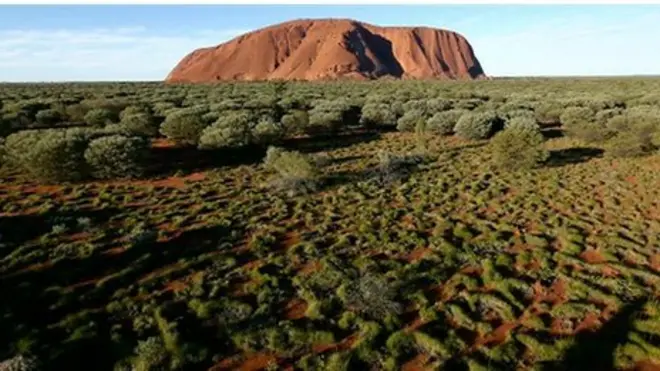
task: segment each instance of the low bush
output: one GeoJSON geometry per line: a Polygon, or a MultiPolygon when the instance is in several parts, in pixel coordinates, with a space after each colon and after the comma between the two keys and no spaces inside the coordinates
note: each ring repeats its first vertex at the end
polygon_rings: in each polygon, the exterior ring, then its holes
{"type": "Polygon", "coordinates": [[[85,123],[91,126],[98,127],[103,127],[108,124],[112,123],[116,118],[113,112],[107,109],[103,108],[97,108],[89,111],[85,114],[84,119],[85,123]]]}
{"type": "Polygon", "coordinates": [[[466,113],[459,119],[454,129],[455,133],[462,138],[475,140],[486,139],[490,137],[502,128],[504,121],[492,112],[482,112],[480,113],[466,113]]]}
{"type": "Polygon", "coordinates": [[[544,138],[538,129],[533,126],[537,124],[531,122],[524,118],[518,120],[514,120],[509,127],[495,135],[491,142],[493,150],[493,158],[497,166],[509,170],[514,170],[531,169],[548,159],[549,153],[543,146],[544,138]]]}
{"type": "Polygon", "coordinates": [[[595,113],[591,108],[583,107],[569,107],[565,109],[560,118],[565,133],[569,136],[590,143],[599,143],[604,141],[611,137],[611,133],[606,129],[605,125],[597,123],[595,113]]]}
{"type": "Polygon", "coordinates": [[[47,127],[55,125],[63,120],[63,116],[59,111],[52,109],[45,109],[47,110],[42,110],[36,113],[35,118],[37,124],[47,127]]]}
{"type": "Polygon", "coordinates": [[[38,179],[45,181],[73,181],[83,179],[87,173],[87,168],[84,158],[84,153],[89,139],[83,132],[75,130],[31,130],[14,133],[7,137],[5,147],[9,162],[38,179]]]}
{"type": "Polygon", "coordinates": [[[452,110],[444,111],[434,114],[427,122],[427,130],[433,133],[440,135],[450,135],[454,133],[454,129],[458,121],[464,114],[469,112],[465,110],[456,109],[452,110]]]}
{"type": "Polygon", "coordinates": [[[140,137],[128,137],[120,135],[113,135],[98,138],[91,141],[84,153],[84,157],[94,177],[103,179],[118,178],[132,178],[141,176],[144,172],[145,159],[147,158],[149,147],[148,141],[140,137]]]}
{"type": "Polygon", "coordinates": [[[178,110],[169,114],[161,125],[159,130],[161,134],[178,143],[186,145],[197,145],[203,130],[208,126],[202,117],[203,113],[198,111],[188,110],[178,110]]]}
{"type": "Polygon", "coordinates": [[[295,136],[299,135],[304,134],[306,129],[309,125],[309,115],[306,111],[302,110],[293,110],[285,114],[281,119],[281,124],[283,129],[286,136],[295,136]]]}
{"type": "Polygon", "coordinates": [[[419,109],[413,109],[405,112],[403,116],[398,119],[397,124],[397,130],[401,132],[413,132],[420,122],[426,121],[425,114],[423,110],[419,109]]]}
{"type": "Polygon", "coordinates": [[[244,146],[251,143],[252,139],[251,129],[254,118],[250,115],[248,111],[230,111],[223,115],[214,123],[203,130],[199,139],[199,148],[204,149],[212,149],[244,146]]]}
{"type": "Polygon", "coordinates": [[[397,118],[395,113],[387,103],[367,103],[362,107],[362,111],[360,119],[360,124],[366,128],[387,127],[396,125],[397,118]]]}
{"type": "Polygon", "coordinates": [[[281,191],[285,191],[290,195],[304,194],[316,191],[319,185],[319,175],[311,160],[306,156],[298,152],[292,151],[286,151],[280,148],[270,146],[268,149],[264,162],[265,167],[276,174],[275,178],[271,181],[271,185],[276,189],[281,191]]]}
{"type": "Polygon", "coordinates": [[[141,113],[124,114],[119,124],[125,129],[128,134],[149,137],[153,137],[157,136],[159,132],[159,128],[155,120],[151,114],[143,112],[141,113]]]}

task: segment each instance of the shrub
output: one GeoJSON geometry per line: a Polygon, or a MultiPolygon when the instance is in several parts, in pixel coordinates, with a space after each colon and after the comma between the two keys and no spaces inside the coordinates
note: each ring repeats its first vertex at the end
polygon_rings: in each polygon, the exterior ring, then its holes
{"type": "Polygon", "coordinates": [[[386,126],[394,126],[396,123],[396,114],[387,103],[367,103],[362,107],[362,111],[360,119],[360,124],[366,128],[370,128],[386,126]]]}
{"type": "Polygon", "coordinates": [[[168,360],[169,358],[169,353],[166,348],[165,345],[161,339],[157,337],[151,337],[144,341],[139,341],[137,346],[135,349],[135,357],[133,361],[133,370],[138,371],[147,371],[159,369],[170,369],[168,360]]]}
{"type": "Polygon", "coordinates": [[[0,371],[32,371],[38,369],[38,363],[35,358],[22,355],[18,355],[11,358],[0,362],[0,371]]]}
{"type": "Polygon", "coordinates": [[[339,99],[318,101],[309,112],[309,120],[308,133],[312,134],[317,133],[335,133],[340,130],[343,126],[355,123],[357,123],[357,116],[355,109],[347,99],[341,98],[339,99]]]}
{"type": "Polygon", "coordinates": [[[529,131],[540,131],[540,128],[536,121],[533,117],[519,116],[509,119],[505,124],[505,129],[511,129],[529,131]]]}
{"type": "Polygon", "coordinates": [[[147,140],[139,137],[128,137],[120,135],[114,135],[97,138],[91,141],[88,147],[84,152],[84,156],[94,176],[101,179],[120,178],[129,178],[141,176],[144,172],[144,166],[148,151],[149,145],[147,140]]]}
{"type": "Polygon", "coordinates": [[[414,171],[415,167],[424,161],[423,156],[405,155],[399,155],[384,151],[379,151],[376,156],[377,156],[378,164],[375,168],[369,175],[369,177],[384,185],[406,178],[414,171]]]}
{"type": "Polygon", "coordinates": [[[222,116],[213,124],[204,129],[199,139],[199,148],[208,149],[228,147],[238,147],[246,145],[251,142],[251,128],[253,119],[247,111],[232,111],[222,116]]]}
{"type": "Polygon", "coordinates": [[[0,138],[0,168],[7,162],[6,160],[6,156],[5,139],[1,137],[0,138]]]}
{"type": "Polygon", "coordinates": [[[394,300],[397,294],[391,285],[383,278],[372,274],[368,274],[357,279],[346,285],[343,291],[343,299],[347,306],[378,320],[382,320],[391,315],[399,315],[402,311],[402,306],[394,300]]]}
{"type": "Polygon", "coordinates": [[[304,134],[306,129],[309,124],[309,116],[307,112],[302,110],[293,110],[286,114],[281,118],[281,122],[285,135],[289,135],[294,136],[304,134]]]}
{"type": "Polygon", "coordinates": [[[128,106],[119,113],[119,117],[120,121],[124,121],[122,120],[127,116],[138,114],[151,114],[150,110],[147,106],[143,105],[130,105],[132,106],[128,106]]]}
{"type": "Polygon", "coordinates": [[[7,138],[5,146],[8,160],[13,164],[21,168],[36,178],[47,181],[81,180],[86,174],[86,165],[83,154],[87,146],[88,139],[81,131],[63,130],[36,130],[32,131],[24,131],[12,134],[7,138]]]}
{"type": "Polygon", "coordinates": [[[454,128],[460,117],[464,115],[468,111],[457,109],[452,110],[440,112],[433,115],[427,122],[427,128],[430,132],[441,135],[448,135],[453,134],[454,128]]]}
{"type": "Polygon", "coordinates": [[[568,136],[582,140],[586,142],[595,143],[601,142],[606,140],[611,136],[611,132],[606,129],[605,125],[595,122],[596,115],[592,109],[584,107],[569,107],[564,110],[560,118],[564,130],[568,136]]]}
{"type": "Polygon", "coordinates": [[[178,110],[169,114],[161,125],[160,128],[160,133],[170,139],[181,144],[192,145],[196,145],[199,141],[203,130],[208,126],[202,117],[203,113],[197,111],[187,110],[178,110]]]}
{"type": "Polygon", "coordinates": [[[459,119],[454,129],[455,133],[462,138],[475,140],[486,139],[493,135],[496,132],[500,130],[503,124],[502,120],[493,112],[483,112],[479,113],[466,113],[459,119]]]}
{"type": "Polygon", "coordinates": [[[504,169],[511,170],[530,169],[545,161],[549,157],[549,153],[543,146],[544,138],[538,129],[531,125],[533,123],[523,118],[512,122],[508,128],[500,132],[492,139],[493,157],[496,164],[504,169]]]}
{"type": "Polygon", "coordinates": [[[560,117],[564,110],[564,106],[561,102],[553,101],[543,102],[538,104],[535,109],[535,114],[536,118],[539,122],[546,123],[555,123],[560,121],[560,117]]]}
{"type": "Polygon", "coordinates": [[[97,108],[89,111],[84,115],[84,120],[88,125],[98,127],[102,127],[110,123],[112,123],[115,118],[115,116],[113,112],[107,109],[103,108],[97,108]]]}
{"type": "Polygon", "coordinates": [[[403,132],[413,132],[419,123],[425,121],[424,111],[420,109],[414,109],[404,113],[404,115],[398,119],[397,124],[397,130],[403,132]]]}
{"type": "Polygon", "coordinates": [[[47,126],[52,126],[62,121],[62,115],[58,111],[51,109],[47,109],[45,110],[41,110],[35,114],[35,118],[36,122],[40,125],[47,126]]]}
{"type": "Polygon", "coordinates": [[[272,146],[268,148],[266,157],[264,161],[265,167],[277,174],[276,178],[272,180],[272,184],[276,189],[286,191],[291,195],[302,194],[316,191],[319,183],[319,176],[311,161],[304,155],[298,152],[285,150],[272,146]]]}
{"type": "Polygon", "coordinates": [[[129,114],[124,114],[119,124],[125,129],[126,133],[134,135],[150,137],[154,137],[158,135],[159,129],[153,117],[148,113],[133,113],[129,114]]]}
{"type": "Polygon", "coordinates": [[[434,98],[426,101],[426,108],[428,113],[432,115],[439,112],[446,111],[452,108],[452,101],[442,98],[434,98]]]}
{"type": "Polygon", "coordinates": [[[660,145],[660,114],[649,112],[633,110],[625,113],[624,115],[614,117],[609,120],[607,124],[608,131],[612,133],[611,138],[607,144],[607,149],[609,154],[614,157],[636,157],[645,155],[656,151],[660,145]]]}
{"type": "Polygon", "coordinates": [[[259,120],[257,124],[252,131],[252,141],[257,144],[274,144],[281,140],[284,136],[284,130],[281,125],[277,123],[269,116],[264,116],[259,120]]]}

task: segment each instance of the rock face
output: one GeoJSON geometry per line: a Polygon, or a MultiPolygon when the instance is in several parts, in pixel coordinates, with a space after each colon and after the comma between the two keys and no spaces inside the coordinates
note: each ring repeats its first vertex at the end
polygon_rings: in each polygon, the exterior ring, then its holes
{"type": "Polygon", "coordinates": [[[407,79],[474,79],[486,77],[483,70],[467,40],[455,32],[424,27],[380,27],[351,20],[337,19],[321,20],[298,20],[271,26],[245,34],[227,42],[214,47],[198,49],[183,58],[167,77],[166,82],[176,83],[181,82],[197,83],[238,80],[248,81],[269,80],[322,80],[343,78],[368,79],[384,76],[407,79]]]}

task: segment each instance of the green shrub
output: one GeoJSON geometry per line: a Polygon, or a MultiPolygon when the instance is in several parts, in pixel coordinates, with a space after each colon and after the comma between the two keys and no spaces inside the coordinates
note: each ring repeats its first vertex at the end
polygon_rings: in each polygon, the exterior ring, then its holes
{"type": "Polygon", "coordinates": [[[319,184],[319,176],[318,172],[308,157],[298,152],[285,150],[272,146],[268,148],[264,164],[267,169],[275,173],[276,177],[272,180],[271,184],[275,189],[285,191],[291,195],[302,194],[316,191],[319,184]]]}
{"type": "Polygon", "coordinates": [[[202,117],[203,113],[198,111],[190,110],[178,110],[169,114],[161,125],[160,128],[160,133],[170,139],[180,144],[193,145],[197,145],[204,129],[208,126],[202,117]]]}
{"type": "Polygon", "coordinates": [[[367,103],[362,108],[360,120],[361,125],[367,128],[394,126],[396,123],[396,114],[387,103],[367,103]]]}
{"type": "Polygon", "coordinates": [[[31,130],[14,133],[7,137],[5,146],[8,160],[34,177],[44,181],[72,181],[79,180],[85,177],[87,173],[87,169],[83,154],[87,146],[88,138],[81,131],[67,130],[31,130]]]}
{"type": "Polygon", "coordinates": [[[582,140],[591,143],[597,143],[605,141],[611,136],[611,132],[606,129],[605,125],[597,123],[595,113],[591,108],[583,107],[567,107],[560,117],[564,131],[568,136],[582,140]]]}
{"type": "Polygon", "coordinates": [[[498,166],[508,170],[513,170],[530,169],[545,161],[549,156],[549,152],[543,146],[544,139],[542,134],[527,121],[524,119],[513,121],[513,125],[495,135],[491,143],[493,150],[493,159],[498,166]]]}
{"type": "Polygon", "coordinates": [[[269,116],[264,116],[258,121],[256,126],[252,129],[251,138],[252,142],[259,144],[275,144],[279,142],[284,136],[285,132],[281,124],[277,123],[269,116]]]}
{"type": "Polygon", "coordinates": [[[35,118],[36,122],[40,125],[47,126],[52,126],[62,121],[62,116],[60,112],[53,109],[45,109],[47,110],[42,110],[36,113],[35,118]]]}
{"type": "Polygon", "coordinates": [[[214,123],[203,130],[199,140],[199,148],[208,149],[244,146],[251,143],[252,139],[251,130],[254,118],[246,111],[230,111],[223,115],[214,123]]]}
{"type": "Polygon", "coordinates": [[[309,112],[309,124],[307,132],[311,134],[320,133],[335,133],[348,123],[349,119],[348,115],[351,110],[352,106],[347,99],[340,98],[335,100],[326,100],[318,101],[309,112]]]}
{"type": "Polygon", "coordinates": [[[149,113],[134,113],[123,115],[120,124],[128,134],[149,137],[153,137],[157,136],[159,132],[159,128],[154,119],[149,113]]]}
{"type": "Polygon", "coordinates": [[[103,108],[97,108],[89,111],[84,115],[84,120],[88,125],[96,127],[102,127],[113,122],[115,119],[115,114],[111,111],[107,109],[103,108]]]}
{"type": "Polygon", "coordinates": [[[479,113],[466,113],[459,119],[454,129],[455,133],[462,138],[475,140],[486,139],[492,136],[496,132],[500,130],[503,124],[502,120],[493,112],[483,112],[479,113]]]}
{"type": "Polygon", "coordinates": [[[129,137],[118,135],[112,135],[98,138],[91,141],[83,154],[94,176],[101,179],[120,178],[131,178],[143,175],[145,161],[149,149],[149,145],[148,141],[140,137],[129,137]]]}
{"type": "Polygon", "coordinates": [[[460,118],[467,112],[469,112],[465,110],[456,109],[452,110],[439,112],[433,115],[427,122],[427,128],[430,132],[441,135],[449,135],[453,134],[456,124],[460,118]]]}
{"type": "Polygon", "coordinates": [[[306,111],[300,110],[293,110],[281,117],[281,122],[285,135],[290,136],[295,136],[299,135],[304,134],[306,129],[309,125],[309,115],[306,111]]]}
{"type": "Polygon", "coordinates": [[[637,157],[649,154],[655,152],[660,146],[660,116],[652,113],[633,111],[620,116],[614,117],[607,122],[607,129],[612,133],[611,138],[606,145],[608,154],[614,157],[637,157]]]}
{"type": "Polygon", "coordinates": [[[504,124],[505,129],[512,129],[530,131],[540,131],[540,128],[536,121],[533,117],[521,116],[517,116],[506,121],[505,126],[504,124]]]}
{"type": "Polygon", "coordinates": [[[0,370],[5,371],[34,371],[39,369],[39,364],[36,358],[28,356],[22,355],[18,355],[11,358],[0,362],[0,370]]]}
{"type": "Polygon", "coordinates": [[[452,107],[452,101],[442,98],[434,98],[426,101],[426,105],[427,113],[431,115],[444,111],[450,110],[452,107]]]}
{"type": "Polygon", "coordinates": [[[341,291],[343,300],[349,308],[355,309],[359,312],[367,315],[377,320],[382,320],[392,315],[395,316],[401,314],[403,309],[401,305],[394,300],[397,294],[395,290],[390,283],[383,278],[372,274],[367,274],[345,285],[345,289],[341,291]]]}
{"type": "Polygon", "coordinates": [[[130,105],[132,106],[128,106],[119,113],[119,120],[122,121],[127,116],[138,114],[146,114],[151,115],[151,113],[149,107],[145,105],[130,105]]]}
{"type": "Polygon", "coordinates": [[[397,124],[397,130],[403,132],[413,132],[419,123],[426,120],[424,111],[420,109],[413,109],[405,112],[403,116],[398,119],[397,124]]]}

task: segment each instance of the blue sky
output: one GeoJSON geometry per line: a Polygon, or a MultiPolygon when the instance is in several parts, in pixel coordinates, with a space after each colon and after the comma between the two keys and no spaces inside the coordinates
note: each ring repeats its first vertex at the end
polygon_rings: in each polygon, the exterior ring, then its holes
{"type": "Polygon", "coordinates": [[[557,5],[381,5],[293,6],[279,5],[211,5],[205,6],[147,5],[13,6],[1,5],[0,10],[0,81],[161,80],[184,55],[198,47],[216,45],[250,30],[297,18],[350,18],[380,25],[420,25],[451,29],[466,36],[488,75],[500,76],[559,75],[631,75],[660,74],[660,5],[590,5],[579,6],[557,5]]]}

